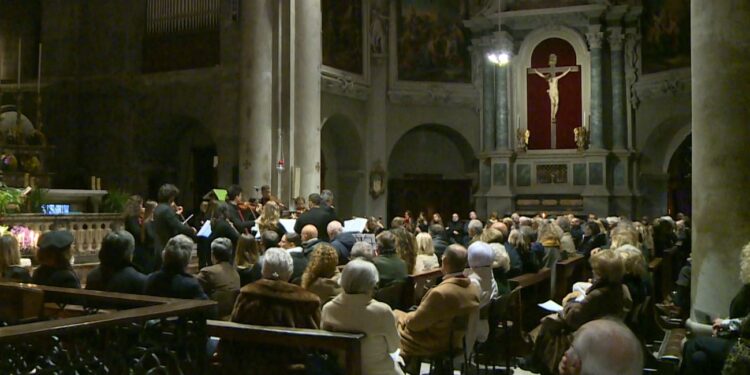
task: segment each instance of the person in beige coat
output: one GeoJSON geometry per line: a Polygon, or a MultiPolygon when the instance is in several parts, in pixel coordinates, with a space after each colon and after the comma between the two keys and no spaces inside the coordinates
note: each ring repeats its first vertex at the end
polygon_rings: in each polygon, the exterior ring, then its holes
{"type": "Polygon", "coordinates": [[[399,347],[399,337],[391,308],[386,304],[372,299],[374,289],[378,282],[378,271],[372,263],[362,260],[353,260],[344,267],[340,280],[344,292],[336,297],[329,303],[323,306],[321,318],[321,328],[329,331],[362,333],[366,334],[361,346],[361,366],[363,374],[374,375],[399,375],[404,374],[391,356],[399,347]]]}
{"type": "Polygon", "coordinates": [[[211,246],[213,265],[202,268],[197,276],[197,278],[204,291],[212,300],[217,301],[219,318],[227,320],[232,311],[235,301],[240,289],[240,278],[236,269],[229,263],[232,255],[232,242],[227,238],[221,237],[212,241],[211,246]]]}
{"type": "Polygon", "coordinates": [[[451,332],[455,318],[467,317],[478,309],[480,289],[466,277],[463,273],[467,263],[467,250],[461,245],[451,245],[446,250],[442,258],[443,281],[437,286],[428,291],[415,311],[407,313],[398,310],[394,311],[401,340],[402,355],[407,362],[407,368],[412,357],[426,357],[445,352],[451,348],[461,348],[461,343],[464,332],[454,332],[453,338],[454,342],[450,343],[451,332]]]}

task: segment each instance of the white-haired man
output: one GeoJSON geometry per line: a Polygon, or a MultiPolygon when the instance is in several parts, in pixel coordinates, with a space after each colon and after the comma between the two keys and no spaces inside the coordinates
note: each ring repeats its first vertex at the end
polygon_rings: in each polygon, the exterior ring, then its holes
{"type": "Polygon", "coordinates": [[[640,343],[630,329],[620,322],[608,319],[600,319],[586,323],[579,328],[570,347],[563,356],[558,368],[560,375],[639,375],[643,373],[643,353],[640,343]]]}
{"type": "Polygon", "coordinates": [[[328,237],[329,237],[331,245],[335,248],[338,254],[339,265],[344,265],[349,261],[351,249],[357,241],[351,232],[344,232],[342,224],[337,219],[328,223],[327,228],[328,237]]]}

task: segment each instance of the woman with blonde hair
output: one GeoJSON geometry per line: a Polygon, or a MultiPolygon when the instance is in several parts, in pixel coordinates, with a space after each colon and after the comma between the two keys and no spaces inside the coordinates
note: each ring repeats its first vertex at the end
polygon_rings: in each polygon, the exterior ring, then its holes
{"type": "Polygon", "coordinates": [[[415,237],[404,228],[397,228],[391,230],[396,239],[395,244],[396,254],[403,260],[407,267],[407,271],[410,275],[415,273],[415,269],[417,254],[417,246],[415,237]]]}
{"type": "Polygon", "coordinates": [[[615,253],[623,259],[625,269],[625,273],[623,277],[623,284],[627,287],[633,301],[633,305],[636,306],[644,302],[649,293],[648,279],[646,261],[641,251],[632,245],[626,244],[616,248],[615,253]]]}
{"type": "Polygon", "coordinates": [[[260,267],[254,267],[258,264],[260,256],[260,252],[258,244],[256,240],[252,235],[246,234],[242,234],[238,239],[235,253],[234,262],[235,266],[240,277],[240,285],[243,286],[261,278],[260,271],[255,275],[254,269],[258,271],[260,267]]]}
{"type": "Polygon", "coordinates": [[[275,231],[281,239],[286,234],[286,230],[280,222],[280,209],[277,203],[273,201],[269,201],[263,206],[261,215],[258,220],[258,226],[261,233],[265,231],[275,231]]]}
{"type": "Polygon", "coordinates": [[[416,236],[417,254],[414,270],[415,273],[419,273],[438,268],[440,267],[437,257],[435,254],[432,238],[428,233],[420,233],[416,236]]]}
{"type": "Polygon", "coordinates": [[[0,279],[25,283],[31,283],[31,277],[27,269],[20,265],[20,253],[18,243],[15,237],[7,234],[0,237],[0,279]]]}
{"type": "Polygon", "coordinates": [[[341,288],[338,281],[340,275],[337,270],[338,260],[338,254],[334,248],[326,243],[320,243],[310,255],[310,260],[302,276],[301,286],[305,289],[317,295],[320,299],[322,306],[329,301],[341,293],[341,288]]]}

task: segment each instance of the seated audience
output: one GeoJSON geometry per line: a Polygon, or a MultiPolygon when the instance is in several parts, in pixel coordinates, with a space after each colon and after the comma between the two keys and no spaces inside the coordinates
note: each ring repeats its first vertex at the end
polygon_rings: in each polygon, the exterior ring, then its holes
{"type": "Polygon", "coordinates": [[[644,362],[643,353],[640,342],[630,330],[620,322],[608,319],[600,319],[591,321],[581,326],[576,332],[572,343],[563,356],[558,367],[559,375],[639,375],[643,373],[644,362]]]}
{"type": "Polygon", "coordinates": [[[349,232],[343,232],[343,226],[339,221],[335,220],[328,223],[327,230],[331,245],[335,248],[338,253],[339,265],[343,265],[347,263],[350,257],[351,250],[356,241],[356,240],[353,234],[349,232]]]}
{"type": "MultiPolygon", "coordinates": [[[[278,235],[275,231],[266,231],[261,233],[260,238],[260,255],[257,262],[252,267],[247,278],[250,282],[254,282],[262,278],[262,267],[264,258],[264,254],[265,250],[270,248],[277,247],[280,241],[278,235]]],[[[300,270],[300,277],[302,272],[304,269],[303,267],[301,272],[300,270]]]]}
{"type": "Polygon", "coordinates": [[[301,286],[307,290],[315,294],[320,298],[321,307],[342,292],[338,282],[340,274],[337,269],[338,261],[338,256],[336,250],[329,244],[323,243],[316,247],[311,256],[307,267],[302,276],[301,286]]]}
{"type": "Polygon", "coordinates": [[[191,255],[195,245],[191,238],[185,235],[177,235],[169,240],[165,246],[162,255],[163,259],[161,269],[149,275],[146,280],[144,287],[144,294],[162,297],[186,299],[192,299],[209,300],[208,296],[206,295],[197,279],[186,271],[191,255]]]}
{"type": "Polygon", "coordinates": [[[417,246],[415,238],[409,231],[404,228],[398,228],[390,230],[395,237],[395,242],[396,252],[401,259],[403,260],[407,267],[407,271],[410,275],[415,273],[414,268],[416,264],[417,250],[417,246]]]}
{"type": "MultiPolygon", "coordinates": [[[[531,252],[531,229],[525,226],[518,229],[513,229],[509,235],[508,243],[512,249],[518,256],[520,261],[521,269],[517,274],[536,273],[542,268],[539,259],[531,252]]],[[[515,272],[514,266],[511,259],[511,275],[515,272]]],[[[509,251],[509,255],[511,255],[512,251],[509,251]]]]}
{"type": "Polygon", "coordinates": [[[301,244],[303,255],[309,260],[310,255],[316,246],[323,242],[325,242],[318,238],[318,232],[317,228],[313,225],[309,224],[309,225],[304,226],[301,232],[301,238],[302,242],[301,244]]]}
{"type": "Polygon", "coordinates": [[[323,307],[321,317],[321,328],[330,331],[364,333],[365,337],[362,342],[361,349],[361,365],[363,374],[382,375],[399,375],[403,373],[390,355],[399,348],[399,337],[391,308],[387,304],[377,301],[372,298],[374,290],[378,282],[378,271],[372,263],[358,259],[353,259],[344,268],[340,278],[340,283],[344,292],[323,307]]]}
{"type": "Polygon", "coordinates": [[[576,248],[574,240],[571,233],[571,224],[569,219],[565,216],[558,216],[555,222],[558,228],[562,231],[562,235],[560,237],[560,251],[567,255],[571,255],[576,254],[576,248]]]}
{"type": "Polygon", "coordinates": [[[739,329],[739,337],[736,343],[729,352],[722,371],[722,375],[743,375],[750,374],[750,314],[743,319],[739,329]]]}
{"type": "Polygon", "coordinates": [[[72,253],[71,248],[74,238],[72,234],[66,230],[54,230],[52,231],[43,233],[38,240],[38,247],[37,258],[40,265],[34,271],[32,279],[33,283],[41,285],[71,288],[80,288],[80,282],[78,276],[73,270],[71,263],[72,253]]]}
{"type": "Polygon", "coordinates": [[[228,317],[231,313],[236,297],[240,288],[240,276],[230,262],[232,251],[232,242],[227,238],[220,237],[212,241],[211,248],[213,265],[201,269],[197,277],[200,284],[204,291],[210,298],[218,303],[217,307],[219,318],[228,317]]]}
{"type": "Polygon", "coordinates": [[[436,256],[431,236],[426,233],[421,233],[416,236],[417,250],[417,255],[414,269],[414,273],[420,273],[441,267],[436,256]]]}
{"type": "Polygon", "coordinates": [[[19,247],[16,238],[9,234],[5,234],[0,239],[0,279],[7,281],[12,281],[26,283],[31,283],[31,277],[27,269],[20,265],[21,261],[19,247]]]}
{"type": "Polygon", "coordinates": [[[461,245],[451,245],[445,250],[442,263],[443,281],[426,293],[417,309],[408,313],[398,310],[394,311],[401,340],[401,353],[404,358],[409,369],[419,365],[418,357],[431,357],[439,353],[443,353],[453,348],[460,348],[465,332],[455,332],[451,335],[455,326],[454,319],[464,319],[468,322],[469,316],[478,310],[480,292],[479,288],[466,277],[463,273],[467,263],[467,250],[461,245]],[[450,342],[451,336],[455,342],[450,342]]]}
{"type": "Polygon", "coordinates": [[[475,343],[483,343],[487,340],[489,332],[488,312],[491,301],[500,296],[498,286],[493,276],[492,269],[492,265],[495,260],[495,255],[491,245],[481,241],[477,241],[468,247],[468,264],[470,268],[465,272],[472,283],[473,283],[480,289],[479,304],[479,309],[473,314],[469,324],[470,329],[467,333],[467,344],[471,349],[475,343]]]}
{"type": "Polygon", "coordinates": [[[611,250],[602,250],[591,257],[591,265],[593,272],[593,285],[587,290],[584,299],[578,300],[580,293],[572,292],[565,297],[562,302],[564,309],[558,314],[546,317],[542,321],[541,328],[534,344],[533,352],[523,365],[537,371],[544,371],[550,373],[558,367],[558,363],[562,355],[562,350],[569,345],[568,335],[587,322],[607,316],[622,318],[631,305],[630,297],[622,284],[622,279],[624,272],[624,265],[622,259],[611,250]]]}
{"type": "Polygon", "coordinates": [[[601,233],[599,225],[593,221],[589,221],[584,226],[583,235],[580,246],[578,250],[581,253],[588,259],[590,258],[592,250],[606,245],[607,241],[605,233],[601,233]]]}
{"type": "Polygon", "coordinates": [[[468,223],[466,229],[467,237],[464,244],[466,246],[474,242],[479,241],[481,235],[483,230],[483,225],[481,221],[476,219],[471,219],[468,223]]]}
{"type": "Polygon", "coordinates": [[[352,250],[350,255],[352,260],[358,259],[367,261],[372,262],[375,256],[374,251],[371,245],[367,242],[361,241],[362,242],[357,242],[353,245],[352,250]]]}
{"type": "Polygon", "coordinates": [[[383,288],[388,286],[395,282],[400,282],[405,281],[408,275],[406,264],[396,253],[395,245],[396,239],[391,231],[384,231],[376,237],[376,240],[378,256],[373,259],[373,263],[379,272],[379,288],[383,288]]]}
{"type": "Polygon", "coordinates": [[[544,255],[542,261],[542,266],[548,268],[554,269],[557,262],[561,257],[560,251],[562,231],[556,224],[547,222],[546,221],[541,223],[538,229],[538,241],[544,248],[544,255]]]}
{"type": "Polygon", "coordinates": [[[486,229],[485,229],[480,237],[481,242],[487,243],[490,247],[493,253],[493,260],[491,266],[494,279],[497,284],[499,294],[501,295],[510,291],[510,287],[508,279],[508,275],[510,267],[510,259],[507,251],[505,245],[502,244],[503,234],[498,230],[491,227],[486,229]]]}
{"type": "Polygon", "coordinates": [[[293,268],[293,262],[291,257],[285,250],[278,248],[270,248],[265,251],[262,269],[262,279],[242,287],[231,316],[231,321],[239,323],[272,326],[319,329],[320,315],[320,301],[318,296],[297,285],[288,282],[292,274],[293,268]]]}
{"type": "Polygon", "coordinates": [[[448,240],[446,236],[445,228],[440,224],[433,224],[429,226],[429,233],[432,239],[433,244],[438,263],[440,263],[442,255],[449,244],[448,240]]]}
{"type": "Polygon", "coordinates": [[[623,279],[623,283],[628,289],[634,306],[640,305],[645,301],[646,297],[650,295],[650,288],[648,282],[648,271],[645,260],[640,250],[630,244],[620,246],[615,249],[615,253],[619,255],[623,260],[625,268],[625,273],[623,279]]]}
{"type": "Polygon", "coordinates": [[[683,375],[720,373],[725,363],[728,354],[737,342],[738,329],[740,325],[738,320],[750,314],[750,242],[743,247],[740,256],[740,276],[743,286],[738,293],[732,300],[730,304],[728,319],[716,318],[713,323],[713,336],[701,336],[688,340],[683,347],[683,356],[680,373],[683,375]]]}
{"type": "Polygon", "coordinates": [[[240,280],[240,286],[246,285],[253,281],[252,271],[254,266],[259,262],[260,256],[259,246],[253,235],[246,234],[242,234],[238,240],[235,255],[235,264],[240,280]]]}
{"type": "Polygon", "coordinates": [[[126,231],[122,230],[117,230],[106,235],[102,242],[98,256],[101,263],[87,275],[86,289],[120,293],[141,294],[145,284],[146,276],[135,269],[132,263],[132,259],[134,251],[135,243],[132,235],[126,231]]]}

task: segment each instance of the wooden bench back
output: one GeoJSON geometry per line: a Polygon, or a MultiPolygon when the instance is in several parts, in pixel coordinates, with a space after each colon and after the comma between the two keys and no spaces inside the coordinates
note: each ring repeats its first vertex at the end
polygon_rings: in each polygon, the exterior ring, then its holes
{"type": "Polygon", "coordinates": [[[309,350],[342,351],[345,355],[344,361],[346,374],[361,375],[361,343],[366,335],[359,333],[343,333],[320,330],[261,326],[222,321],[209,320],[207,324],[207,332],[211,336],[243,343],[278,346],[291,349],[298,348],[309,350]]]}

